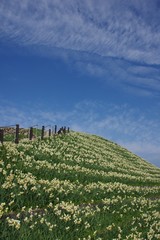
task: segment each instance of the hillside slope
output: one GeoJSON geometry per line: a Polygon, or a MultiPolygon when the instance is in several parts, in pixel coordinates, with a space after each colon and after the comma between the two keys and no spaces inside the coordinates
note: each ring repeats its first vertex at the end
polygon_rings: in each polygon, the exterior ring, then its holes
{"type": "Polygon", "coordinates": [[[0,207],[0,239],[21,239],[66,240],[95,239],[99,240],[128,239],[160,239],[160,169],[152,165],[130,152],[114,143],[96,136],[83,133],[72,132],[68,134],[57,136],[53,138],[42,141],[38,140],[32,142],[24,141],[17,145],[10,143],[6,143],[4,147],[0,147],[0,195],[1,204],[0,207]]]}

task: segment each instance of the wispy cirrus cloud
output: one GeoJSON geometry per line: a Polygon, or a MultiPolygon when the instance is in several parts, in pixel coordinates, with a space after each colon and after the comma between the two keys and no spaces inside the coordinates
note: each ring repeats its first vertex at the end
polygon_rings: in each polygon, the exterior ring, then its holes
{"type": "Polygon", "coordinates": [[[159,43],[160,35],[160,9],[158,0],[152,1],[134,0],[128,1],[114,0],[110,1],[100,0],[99,4],[94,0],[82,1],[77,0],[65,1],[50,0],[30,1],[26,0],[22,1],[19,0],[11,1],[0,0],[0,41],[3,42],[11,41],[21,46],[23,46],[45,55],[62,57],[66,61],[72,61],[72,68],[74,66],[82,72],[86,72],[92,76],[108,79],[108,76],[112,76],[112,81],[124,85],[124,88],[143,95],[159,95],[160,77],[160,47],[159,43]]]}
{"type": "Polygon", "coordinates": [[[22,45],[35,45],[60,48],[83,52],[84,51],[97,54],[104,57],[116,57],[148,64],[160,64],[160,57],[159,59],[160,48],[159,44],[160,34],[159,22],[160,18],[160,9],[157,1],[152,2],[148,0],[130,1],[115,1],[117,0],[107,1],[101,0],[98,5],[96,0],[80,1],[74,1],[72,0],[68,2],[64,1],[51,0],[31,1],[24,0],[24,1],[17,0],[8,2],[2,0],[0,3],[0,21],[1,19],[0,34],[0,38],[8,38],[22,45]]]}
{"type": "Polygon", "coordinates": [[[90,61],[81,59],[74,63],[77,69],[83,74],[87,74],[92,76],[92,77],[104,79],[103,81],[108,84],[113,85],[119,86],[126,91],[128,91],[137,95],[145,96],[149,96],[160,97],[160,71],[159,67],[155,66],[141,64],[128,62],[124,60],[109,58],[101,58],[97,56],[93,56],[90,61]]]}

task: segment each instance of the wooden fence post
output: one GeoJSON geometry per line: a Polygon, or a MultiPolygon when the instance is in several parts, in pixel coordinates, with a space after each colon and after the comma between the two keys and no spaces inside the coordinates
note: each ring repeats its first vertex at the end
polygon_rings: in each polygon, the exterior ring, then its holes
{"type": "Polygon", "coordinates": [[[70,128],[68,126],[68,134],[70,132],[70,128]]]}
{"type": "Polygon", "coordinates": [[[42,126],[41,139],[42,141],[44,138],[44,132],[45,128],[46,127],[42,126]]]}
{"type": "Polygon", "coordinates": [[[30,127],[29,140],[32,140],[33,136],[33,127],[30,127]]]}
{"type": "Polygon", "coordinates": [[[55,125],[55,135],[57,132],[57,125],[55,125]]]}
{"type": "Polygon", "coordinates": [[[4,130],[2,129],[0,129],[0,141],[3,146],[4,136],[4,130]]]}
{"type": "Polygon", "coordinates": [[[18,144],[19,142],[19,124],[16,124],[16,132],[15,143],[18,144]]]}
{"type": "Polygon", "coordinates": [[[49,137],[51,137],[51,129],[49,129],[49,137]]]}

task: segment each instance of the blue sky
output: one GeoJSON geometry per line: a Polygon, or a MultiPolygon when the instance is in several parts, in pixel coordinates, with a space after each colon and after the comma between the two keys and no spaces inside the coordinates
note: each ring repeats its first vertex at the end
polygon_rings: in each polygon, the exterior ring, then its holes
{"type": "Polygon", "coordinates": [[[0,7],[0,121],[0,125],[7,125],[19,123],[22,127],[28,127],[35,124],[42,125],[66,125],[75,130],[97,134],[116,142],[160,167],[160,43],[160,0],[154,0],[98,0],[72,0],[68,1],[52,0],[16,0],[12,1],[0,0],[0,7]]]}

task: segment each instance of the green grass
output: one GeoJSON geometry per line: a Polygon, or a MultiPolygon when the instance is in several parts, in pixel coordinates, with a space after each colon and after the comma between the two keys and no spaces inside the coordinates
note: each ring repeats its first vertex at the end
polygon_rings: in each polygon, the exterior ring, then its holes
{"type": "Polygon", "coordinates": [[[82,133],[72,132],[65,135],[56,136],[41,141],[40,139],[32,141],[24,140],[17,145],[9,142],[0,147],[0,202],[0,239],[13,240],[29,239],[58,240],[83,240],[90,239],[94,240],[135,239],[160,239],[160,169],[156,167],[114,143],[97,136],[82,133]]]}

